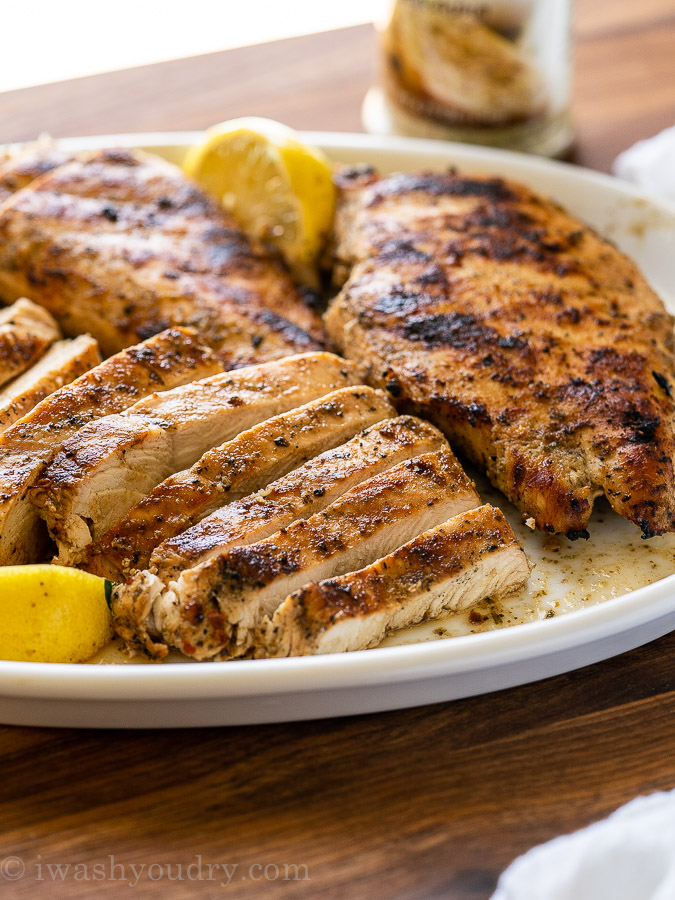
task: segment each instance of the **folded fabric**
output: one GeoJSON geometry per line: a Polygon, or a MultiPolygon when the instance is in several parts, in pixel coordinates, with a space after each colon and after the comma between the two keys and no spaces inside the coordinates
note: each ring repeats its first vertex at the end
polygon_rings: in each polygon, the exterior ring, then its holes
{"type": "Polygon", "coordinates": [[[608,818],[572,834],[563,836],[536,847],[514,861],[501,876],[492,900],[675,900],[675,791],[640,797],[617,810],[608,818]]]}
{"type": "Polygon", "coordinates": [[[613,170],[616,175],[635,184],[644,190],[668,200],[675,201],[675,127],[671,127],[648,139],[640,141],[619,155],[614,162],[613,170]]]}

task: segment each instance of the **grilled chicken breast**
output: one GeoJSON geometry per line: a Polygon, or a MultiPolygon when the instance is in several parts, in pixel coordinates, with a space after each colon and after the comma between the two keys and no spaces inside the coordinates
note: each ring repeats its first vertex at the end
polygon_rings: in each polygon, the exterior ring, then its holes
{"type": "Polygon", "coordinates": [[[343,443],[363,428],[392,415],[394,411],[384,393],[362,386],[341,388],[295,409],[270,418],[206,453],[190,468],[167,478],[133,508],[98,541],[89,546],[81,567],[115,581],[126,580],[133,571],[147,568],[153,550],[162,542],[188,529],[222,506],[240,499],[262,488],[318,454],[343,443]]]}
{"type": "Polygon", "coordinates": [[[525,555],[501,511],[488,504],[455,516],[359,571],[305,586],[285,599],[271,617],[264,620],[255,639],[256,656],[293,656],[351,651],[377,646],[392,631],[440,616],[444,612],[465,610],[488,598],[499,600],[523,586],[529,578],[530,568],[525,555]]]}
{"type": "Polygon", "coordinates": [[[39,402],[59,388],[75,379],[101,362],[97,341],[88,335],[82,335],[74,339],[58,341],[51,346],[38,362],[23,374],[9,382],[0,392],[0,433],[33,409],[39,402]]]}
{"type": "Polygon", "coordinates": [[[41,139],[34,142],[17,152],[8,154],[5,158],[0,158],[0,205],[15,192],[27,186],[35,179],[68,161],[71,157],[63,151],[52,141],[48,139],[41,139]]]}
{"type": "Polygon", "coordinates": [[[0,565],[39,561],[44,548],[46,531],[40,528],[38,510],[29,500],[28,493],[46,466],[68,440],[90,421],[125,409],[150,391],[175,386],[207,375],[222,368],[212,352],[193,332],[183,329],[171,329],[112,357],[44,399],[29,413],[0,434],[0,565]]]}
{"type": "Polygon", "coordinates": [[[31,496],[59,549],[58,562],[70,566],[82,561],[85,546],[103,536],[121,517],[166,477],[195,463],[204,452],[275,414],[289,410],[342,386],[359,383],[356,366],[332,354],[322,352],[300,355],[216,375],[144,398],[120,414],[103,417],[83,427],[59,452],[44,471],[31,496]]]}
{"type": "Polygon", "coordinates": [[[7,308],[0,310],[0,385],[18,376],[33,365],[52,343],[60,337],[59,328],[53,318],[46,310],[27,299],[21,298],[7,308]]]}
{"type": "Polygon", "coordinates": [[[200,566],[184,571],[154,610],[155,623],[167,643],[199,659],[240,657],[250,652],[255,631],[264,615],[269,615],[287,595],[308,582],[354,570],[386,554],[418,534],[456,514],[480,504],[477,494],[448,448],[401,463],[349,491],[321,512],[300,520],[256,544],[233,548],[200,566]]]}
{"type": "Polygon", "coordinates": [[[457,449],[484,467],[491,480],[543,531],[566,533],[572,539],[585,535],[595,496],[604,493],[615,510],[640,527],[644,537],[675,530],[675,435],[673,321],[634,264],[616,248],[553,203],[522,186],[502,179],[446,173],[378,177],[371,172],[355,171],[344,175],[337,221],[336,278],[349,278],[325,318],[329,334],[345,355],[369,363],[368,379],[374,386],[387,387],[402,408],[424,414],[441,427],[457,449]]]}
{"type": "Polygon", "coordinates": [[[213,342],[228,368],[304,350],[318,349],[323,335],[319,320],[280,263],[249,243],[232,217],[185,178],[178,168],[156,157],[124,149],[95,151],[59,166],[11,195],[0,208],[0,294],[7,302],[26,294],[51,311],[67,335],[89,332],[98,339],[104,354],[110,354],[175,324],[193,325],[213,342]]]}
{"type": "Polygon", "coordinates": [[[434,427],[418,419],[404,416],[387,420],[370,427],[339,447],[324,452],[252,496],[229,504],[183,533],[159,545],[151,556],[149,570],[136,575],[130,583],[117,587],[113,600],[115,629],[131,648],[140,649],[155,657],[165,656],[167,649],[155,624],[154,609],[173,600],[173,595],[167,597],[168,589],[184,570],[226,554],[229,549],[259,542],[299,520],[316,514],[358,485],[406,460],[434,451],[448,448],[447,442],[434,427]]]}

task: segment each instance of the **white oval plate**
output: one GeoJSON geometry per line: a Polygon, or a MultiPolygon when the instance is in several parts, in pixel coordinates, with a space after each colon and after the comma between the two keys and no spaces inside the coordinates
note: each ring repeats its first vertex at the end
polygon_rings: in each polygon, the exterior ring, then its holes
{"type": "MultiPolygon", "coordinates": [[[[95,666],[0,662],[0,721],[10,724],[74,727],[129,728],[188,727],[287,721],[373,712],[451,700],[531,682],[605,659],[651,641],[675,628],[675,574],[603,603],[554,618],[478,634],[330,656],[193,665],[95,666]]],[[[330,158],[347,163],[368,162],[384,172],[456,165],[466,170],[510,176],[552,196],[611,239],[636,260],[672,311],[675,307],[675,208],[648,198],[611,177],[561,163],[491,149],[429,141],[344,134],[309,133],[305,139],[324,148],[330,158]]],[[[201,135],[181,133],[101,136],[66,140],[63,145],[73,150],[116,145],[144,147],[179,163],[187,146],[201,135]]]]}

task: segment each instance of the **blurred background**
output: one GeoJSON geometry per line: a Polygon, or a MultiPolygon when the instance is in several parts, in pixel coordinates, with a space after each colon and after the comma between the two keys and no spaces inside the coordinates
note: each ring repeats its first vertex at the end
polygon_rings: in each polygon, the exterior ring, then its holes
{"type": "Polygon", "coordinates": [[[277,0],[192,0],[182,3],[153,0],[118,0],[111,8],[81,0],[24,0],[3,10],[5,34],[21,34],[27,21],[34,23],[29,48],[23,41],[5,42],[0,70],[0,92],[207,53],[370,22],[379,16],[387,0],[341,0],[337,2],[281,2],[277,0]]]}
{"type": "MultiPolygon", "coordinates": [[[[361,103],[376,74],[376,43],[372,23],[382,12],[385,0],[340,0],[336,2],[261,0],[192,0],[178,4],[148,0],[119,0],[114,5],[86,3],[81,0],[28,0],[4,6],[4,33],[16,39],[5,40],[0,65],[0,143],[31,139],[43,131],[56,136],[199,128],[239,115],[262,115],[280,119],[297,128],[362,131],[361,103]]],[[[572,110],[576,137],[575,160],[607,171],[614,157],[630,144],[675,123],[675,7],[672,0],[576,0],[573,6],[573,77],[572,110]]]]}

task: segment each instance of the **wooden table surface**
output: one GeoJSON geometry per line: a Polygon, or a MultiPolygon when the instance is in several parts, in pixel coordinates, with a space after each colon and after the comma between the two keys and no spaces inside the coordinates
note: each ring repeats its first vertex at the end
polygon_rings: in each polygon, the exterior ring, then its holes
{"type": "MultiPolygon", "coordinates": [[[[488,898],[503,867],[530,846],[601,817],[637,794],[675,787],[675,634],[612,660],[533,685],[454,703],[357,718],[272,726],[145,732],[106,732],[17,728],[0,728],[0,891],[4,897],[91,897],[95,890],[113,895],[190,897],[488,898]]],[[[0,141],[28,139],[45,130],[55,135],[196,128],[240,114],[270,115],[302,128],[360,130],[360,103],[373,71],[373,36],[369,27],[359,27],[0,95],[0,141]]],[[[576,17],[574,113],[577,125],[577,160],[606,171],[620,149],[675,122],[675,11],[670,0],[578,0],[576,17]]]]}

